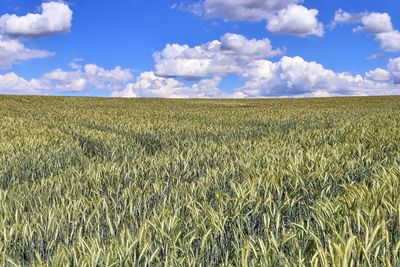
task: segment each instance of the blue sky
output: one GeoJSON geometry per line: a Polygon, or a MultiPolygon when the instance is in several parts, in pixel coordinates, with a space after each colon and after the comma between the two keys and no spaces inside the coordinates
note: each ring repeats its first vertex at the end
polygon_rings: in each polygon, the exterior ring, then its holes
{"type": "Polygon", "coordinates": [[[104,0],[94,1],[48,1],[2,0],[0,4],[0,93],[9,94],[84,95],[126,97],[287,97],[353,95],[380,95],[400,93],[400,30],[400,4],[395,0],[348,1],[284,0],[213,0],[187,1],[121,0],[116,3],[104,0]]]}

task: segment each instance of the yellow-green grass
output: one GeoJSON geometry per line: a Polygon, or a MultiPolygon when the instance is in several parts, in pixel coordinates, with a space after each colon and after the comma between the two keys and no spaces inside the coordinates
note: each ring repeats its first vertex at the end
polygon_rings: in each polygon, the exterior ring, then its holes
{"type": "Polygon", "coordinates": [[[383,97],[259,100],[181,100],[77,98],[0,96],[0,266],[291,266],[400,266],[400,97],[383,97]]]}

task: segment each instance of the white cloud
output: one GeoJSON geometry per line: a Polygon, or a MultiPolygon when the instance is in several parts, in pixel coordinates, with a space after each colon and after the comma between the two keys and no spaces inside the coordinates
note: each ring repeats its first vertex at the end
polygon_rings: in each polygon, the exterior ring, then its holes
{"type": "Polygon", "coordinates": [[[114,69],[108,70],[105,69],[98,66],[94,64],[86,64],[84,67],[85,72],[90,76],[96,77],[101,79],[108,80],[120,81],[125,82],[131,80],[133,77],[131,71],[128,69],[123,69],[119,66],[115,67],[114,69]]]}
{"type": "Polygon", "coordinates": [[[230,20],[263,20],[268,18],[274,11],[278,11],[284,8],[290,4],[301,2],[298,0],[241,0],[237,1],[225,0],[205,0],[203,3],[203,15],[209,18],[217,17],[221,17],[230,20]]]}
{"type": "Polygon", "coordinates": [[[3,75],[0,74],[0,93],[3,94],[42,94],[48,90],[50,90],[50,86],[47,82],[40,79],[35,79],[27,80],[19,76],[15,72],[11,72],[3,75]]]}
{"type": "Polygon", "coordinates": [[[334,20],[332,26],[335,26],[340,23],[345,23],[349,24],[359,23],[364,15],[368,13],[350,13],[346,12],[341,9],[340,9],[335,12],[334,20]]]}
{"type": "Polygon", "coordinates": [[[222,97],[225,95],[217,88],[222,78],[216,77],[212,79],[204,79],[195,84],[190,87],[185,86],[184,83],[180,82],[175,79],[156,76],[153,72],[142,72],[135,83],[128,83],[123,91],[114,91],[112,94],[113,97],[150,97],[183,98],[197,98],[201,97],[205,98],[210,97],[222,97]]]}
{"type": "Polygon", "coordinates": [[[267,60],[262,60],[254,62],[249,65],[247,71],[242,75],[247,82],[241,90],[245,95],[254,97],[257,96],[271,96],[294,95],[298,95],[312,92],[318,90],[327,90],[332,85],[330,82],[335,75],[334,71],[325,70],[322,65],[315,62],[306,62],[300,57],[295,57],[293,58],[284,56],[280,61],[275,63],[267,60]]]}
{"type": "Polygon", "coordinates": [[[23,44],[16,40],[10,39],[6,39],[0,36],[0,69],[7,69],[11,68],[13,64],[25,61],[32,59],[44,58],[49,57],[53,55],[53,53],[44,50],[32,49],[26,48],[23,44]]]}
{"type": "Polygon", "coordinates": [[[108,90],[113,91],[122,90],[128,82],[132,80],[133,76],[129,69],[123,69],[119,66],[108,70],[93,64],[88,64],[83,67],[83,70],[67,71],[60,69],[56,69],[50,72],[43,74],[40,78],[27,80],[19,76],[13,72],[2,75],[0,75],[0,93],[5,94],[39,94],[77,92],[87,91],[91,89],[96,90],[108,90]]]}
{"type": "Polygon", "coordinates": [[[400,56],[399,58],[391,59],[389,60],[388,69],[389,72],[394,83],[396,84],[400,84],[400,56]]]}
{"type": "Polygon", "coordinates": [[[365,77],[371,80],[376,81],[388,81],[391,79],[391,75],[390,74],[387,70],[380,68],[376,68],[375,70],[369,71],[365,73],[365,77]]]}
{"type": "Polygon", "coordinates": [[[55,90],[61,92],[78,92],[87,90],[88,83],[85,74],[80,71],[74,71],[70,72],[64,71],[60,69],[56,69],[51,72],[44,74],[42,78],[50,82],[55,90]]]}
{"type": "Polygon", "coordinates": [[[296,4],[303,1],[299,0],[241,0],[237,1],[223,0],[205,0],[189,4],[183,2],[174,4],[171,8],[192,12],[193,14],[207,18],[223,18],[227,20],[243,20],[258,21],[267,19],[273,12],[281,10],[290,4],[296,4]]]}
{"type": "Polygon", "coordinates": [[[391,18],[388,13],[379,13],[375,12],[369,13],[370,12],[352,13],[345,12],[340,9],[335,12],[335,16],[331,26],[335,26],[338,24],[361,24],[353,29],[354,32],[363,31],[372,34],[384,33],[393,31],[393,27],[392,23],[391,18]]]}
{"type": "Polygon", "coordinates": [[[228,95],[222,92],[219,88],[219,86],[222,80],[223,79],[217,76],[211,79],[203,79],[199,81],[199,82],[195,84],[189,89],[191,93],[191,97],[205,98],[209,98],[211,97],[216,98],[220,98],[227,97],[228,95]]]}
{"type": "Polygon", "coordinates": [[[355,31],[364,31],[372,34],[376,34],[389,32],[393,31],[393,26],[391,21],[391,17],[386,13],[374,13],[376,12],[365,15],[361,19],[362,26],[355,27],[355,31]]]}
{"type": "Polygon", "coordinates": [[[62,83],[60,84],[56,84],[55,89],[56,90],[62,92],[81,92],[89,89],[88,86],[88,80],[82,77],[77,77],[73,79],[72,79],[67,82],[62,83]]]}
{"type": "Polygon", "coordinates": [[[201,78],[211,76],[223,76],[230,73],[240,73],[243,66],[254,60],[272,57],[282,53],[281,49],[274,50],[270,42],[267,38],[260,40],[252,39],[250,40],[241,35],[229,33],[223,36],[220,41],[215,40],[199,46],[191,47],[187,45],[169,44],[165,47],[163,51],[154,54],[154,58],[156,62],[155,71],[157,75],[167,77],[201,78]]]}
{"type": "Polygon", "coordinates": [[[314,9],[308,9],[303,6],[297,5],[289,5],[288,7],[279,11],[275,15],[270,18],[267,24],[267,29],[274,33],[285,34],[289,34],[301,36],[314,35],[322,37],[324,33],[323,25],[317,21],[318,10],[314,9]]]}
{"type": "Polygon", "coordinates": [[[81,70],[71,71],[65,71],[58,69],[48,73],[37,79],[27,80],[12,72],[0,76],[0,93],[15,94],[47,94],[52,93],[61,94],[67,92],[80,92],[88,90],[110,90],[113,97],[159,97],[182,98],[208,98],[212,97],[223,98],[230,97],[234,98],[249,97],[314,97],[348,95],[379,95],[400,94],[400,58],[391,59],[386,70],[380,68],[367,72],[364,76],[345,73],[337,73],[323,67],[320,63],[307,61],[300,57],[289,57],[285,56],[276,62],[264,59],[256,59],[247,64],[237,75],[244,81],[244,85],[238,88],[232,94],[223,92],[219,88],[222,78],[218,76],[210,78],[203,78],[196,82],[189,82],[172,78],[158,76],[152,71],[141,73],[133,83],[129,70],[118,67],[108,70],[93,64],[86,64],[81,70]]]}
{"type": "Polygon", "coordinates": [[[352,14],[340,10],[336,11],[334,20],[332,26],[342,23],[361,24],[353,29],[354,32],[366,32],[375,36],[376,40],[380,42],[380,46],[382,50],[392,52],[396,52],[400,51],[400,32],[394,29],[392,23],[390,15],[386,13],[379,13],[375,12],[371,13],[358,13],[352,14]]]}
{"type": "Polygon", "coordinates": [[[128,82],[134,77],[129,69],[123,69],[118,66],[111,70],[107,70],[94,64],[87,64],[83,67],[83,71],[79,70],[67,72],[60,69],[57,69],[43,75],[43,79],[53,82],[55,90],[62,92],[78,92],[88,90],[91,88],[100,89],[117,90],[123,88],[127,82],[128,82]]]}
{"type": "MultiPolygon", "coordinates": [[[[45,74],[44,73],[43,77],[48,80],[51,80],[64,81],[70,78],[72,72],[68,73],[70,72],[62,71],[61,69],[57,69],[45,74]]],[[[76,73],[80,75],[79,72],[76,72],[76,73]]]]}
{"type": "Polygon", "coordinates": [[[14,14],[7,14],[0,17],[0,29],[3,35],[22,36],[40,36],[69,31],[71,26],[73,13],[67,4],[60,2],[47,2],[41,4],[41,13],[37,14],[29,13],[23,16],[18,16],[14,14]]]}
{"type": "Polygon", "coordinates": [[[380,44],[382,50],[392,52],[399,52],[400,50],[400,32],[397,30],[393,31],[384,33],[380,33],[376,35],[376,39],[380,42],[381,46],[380,44]]]}
{"type": "Polygon", "coordinates": [[[83,68],[82,67],[81,62],[82,62],[85,60],[81,58],[75,58],[69,63],[69,67],[75,70],[79,70],[83,68]]]}
{"type": "Polygon", "coordinates": [[[18,16],[14,14],[7,14],[0,16],[0,69],[12,68],[13,64],[33,59],[51,57],[54,53],[44,50],[36,49],[32,49],[25,47],[21,40],[16,38],[29,36],[34,37],[67,31],[71,28],[72,12],[67,5],[61,2],[46,2],[41,5],[41,14],[35,14],[29,13],[24,16],[18,16]]]}
{"type": "Polygon", "coordinates": [[[381,53],[377,53],[373,54],[367,57],[367,59],[373,60],[377,59],[381,59],[386,58],[386,55],[381,53]]]}
{"type": "Polygon", "coordinates": [[[324,68],[321,64],[314,62],[308,62],[300,57],[285,57],[277,62],[273,62],[266,60],[255,61],[249,65],[247,70],[242,77],[246,82],[244,86],[238,89],[237,93],[247,97],[271,97],[294,96],[310,96],[333,95],[375,95],[396,94],[400,94],[400,88],[389,81],[374,81],[359,75],[352,75],[348,73],[335,73],[334,71],[324,68]]]}
{"type": "Polygon", "coordinates": [[[301,0],[239,0],[235,1],[229,0],[203,0],[188,5],[182,3],[173,5],[173,8],[177,8],[183,10],[188,10],[197,15],[207,18],[222,18],[228,20],[259,21],[268,21],[267,29],[274,33],[285,34],[290,34],[300,36],[312,35],[323,36],[323,26],[317,19],[318,10],[314,9],[309,9],[298,4],[304,2],[301,0]]]}
{"type": "MultiPolygon", "coordinates": [[[[266,59],[272,48],[269,41],[263,43],[259,40],[248,40],[240,35],[233,35],[227,34],[219,41],[213,41],[193,48],[186,45],[167,45],[163,51],[155,54],[155,73],[147,74],[147,79],[139,79],[136,83],[131,85],[123,92],[117,93],[133,96],[161,96],[168,95],[193,97],[184,83],[174,79],[166,79],[171,77],[206,79],[211,77],[222,77],[228,74],[236,74],[245,82],[244,86],[238,88],[234,94],[230,94],[229,97],[264,97],[305,96],[350,95],[374,95],[399,94],[399,87],[393,83],[393,75],[386,70],[382,69],[373,70],[362,75],[354,75],[347,73],[337,73],[328,69],[316,62],[309,62],[299,57],[282,57],[279,61],[275,62],[266,59]],[[165,76],[163,78],[156,75],[165,76]]],[[[220,92],[217,86],[209,86],[215,92],[220,92]]],[[[191,92],[197,86],[191,86],[191,92]]],[[[207,84],[202,81],[197,84],[207,84]]]]}

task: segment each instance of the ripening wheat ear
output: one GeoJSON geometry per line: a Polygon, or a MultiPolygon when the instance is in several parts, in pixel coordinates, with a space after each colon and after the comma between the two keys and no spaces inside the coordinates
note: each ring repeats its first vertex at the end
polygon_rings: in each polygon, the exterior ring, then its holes
{"type": "Polygon", "coordinates": [[[7,266],[194,266],[400,266],[400,167],[400,104],[399,97],[369,98],[250,100],[191,100],[60,98],[23,97],[0,97],[0,266],[7,266]]]}

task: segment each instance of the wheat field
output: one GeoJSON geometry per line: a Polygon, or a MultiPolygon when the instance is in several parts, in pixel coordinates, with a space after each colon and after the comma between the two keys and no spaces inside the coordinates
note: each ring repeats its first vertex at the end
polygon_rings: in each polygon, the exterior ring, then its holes
{"type": "Polygon", "coordinates": [[[400,266],[400,97],[377,97],[306,99],[198,100],[126,99],[0,96],[0,266],[400,266]]]}

